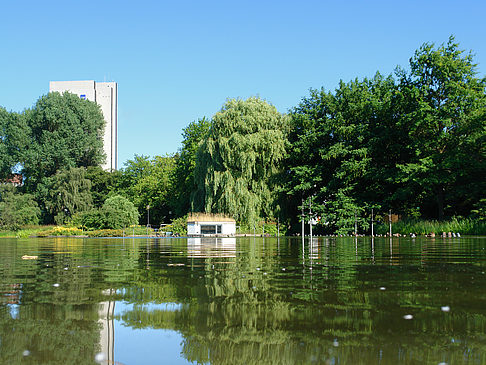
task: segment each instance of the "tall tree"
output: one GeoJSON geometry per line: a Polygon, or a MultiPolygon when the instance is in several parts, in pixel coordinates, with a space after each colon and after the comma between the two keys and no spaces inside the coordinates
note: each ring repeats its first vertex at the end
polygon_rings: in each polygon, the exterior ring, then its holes
{"type": "Polygon", "coordinates": [[[434,200],[432,204],[436,206],[436,217],[443,219],[448,204],[452,207],[446,211],[450,214],[464,213],[460,208],[472,204],[484,195],[486,170],[485,130],[486,116],[486,99],[485,95],[486,79],[477,77],[477,70],[471,53],[465,54],[451,36],[448,42],[435,49],[433,44],[425,43],[410,60],[410,73],[401,72],[400,86],[413,105],[413,110],[405,116],[409,126],[408,131],[415,157],[409,162],[400,165],[403,175],[403,181],[409,184],[418,184],[422,195],[434,200]]]}
{"type": "Polygon", "coordinates": [[[246,100],[233,99],[227,101],[220,112],[216,113],[207,137],[199,147],[197,155],[195,177],[198,189],[192,199],[193,209],[208,212],[224,213],[232,215],[236,220],[244,222],[254,222],[260,218],[272,217],[277,199],[276,193],[278,185],[277,177],[282,171],[282,162],[285,156],[288,127],[287,117],[278,112],[275,107],[258,98],[253,97],[246,100]]]}
{"type": "Polygon", "coordinates": [[[32,190],[42,178],[51,176],[61,169],[94,166],[101,164],[105,159],[102,140],[104,121],[100,108],[96,103],[81,99],[77,96],[66,92],[62,94],[54,92],[40,98],[33,109],[25,112],[30,134],[30,139],[23,154],[22,166],[27,186],[32,190]]]}
{"type": "MultiPolygon", "coordinates": [[[[378,72],[373,79],[355,80],[348,83],[341,82],[333,94],[324,90],[311,90],[310,96],[304,99],[291,113],[292,129],[289,139],[291,147],[287,161],[288,176],[287,191],[294,207],[300,206],[304,200],[306,206],[312,196],[313,211],[322,216],[327,229],[341,233],[347,233],[354,230],[355,215],[366,226],[360,214],[366,206],[374,206],[385,201],[391,204],[394,190],[390,185],[389,179],[396,173],[395,157],[401,155],[399,133],[393,132],[393,115],[392,111],[393,98],[396,88],[393,78],[384,78],[378,72]]],[[[301,215],[294,209],[293,216],[301,215]]]]}
{"type": "Polygon", "coordinates": [[[25,113],[8,112],[3,108],[0,107],[0,179],[6,179],[14,172],[18,172],[21,167],[22,156],[24,152],[29,144],[29,128],[27,124],[25,113]]]}
{"type": "Polygon", "coordinates": [[[91,181],[91,191],[93,199],[93,204],[96,208],[100,208],[108,197],[113,196],[117,194],[118,189],[122,176],[122,172],[119,170],[109,172],[105,170],[99,166],[91,166],[86,169],[86,178],[91,181]]]}
{"type": "Polygon", "coordinates": [[[141,222],[146,223],[148,219],[147,214],[150,214],[150,223],[160,224],[167,220],[171,214],[169,203],[171,188],[171,178],[175,165],[173,156],[156,156],[151,159],[146,156],[141,156],[135,155],[134,160],[128,160],[122,170],[121,183],[119,187],[120,194],[124,195],[136,206],[140,214],[141,222]],[[148,211],[147,206],[150,207],[148,211]]]}
{"type": "Polygon", "coordinates": [[[173,211],[177,217],[183,216],[189,212],[191,208],[190,199],[193,192],[197,190],[196,184],[194,178],[194,173],[196,165],[196,158],[198,146],[207,137],[212,121],[204,117],[203,118],[193,122],[183,129],[183,137],[182,146],[179,152],[175,157],[175,168],[172,177],[172,191],[170,195],[170,204],[173,211]]]}

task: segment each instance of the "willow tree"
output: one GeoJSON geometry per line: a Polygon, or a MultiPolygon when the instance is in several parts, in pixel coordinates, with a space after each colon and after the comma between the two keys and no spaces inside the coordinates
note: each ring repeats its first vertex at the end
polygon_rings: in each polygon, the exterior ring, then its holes
{"type": "Polygon", "coordinates": [[[288,122],[286,117],[278,112],[275,107],[256,97],[245,100],[235,99],[228,100],[220,112],[216,113],[208,134],[199,147],[196,159],[195,181],[198,188],[192,198],[192,209],[205,212],[230,214],[240,222],[252,223],[261,218],[273,217],[276,207],[278,184],[286,149],[288,122]]]}

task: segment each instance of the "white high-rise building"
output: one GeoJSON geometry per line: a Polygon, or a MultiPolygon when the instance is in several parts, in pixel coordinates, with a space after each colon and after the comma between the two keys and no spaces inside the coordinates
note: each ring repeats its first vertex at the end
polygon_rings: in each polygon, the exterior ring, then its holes
{"type": "Polygon", "coordinates": [[[95,102],[100,106],[106,123],[103,140],[104,151],[106,155],[106,163],[102,165],[103,169],[110,171],[117,170],[118,156],[117,141],[117,130],[118,90],[116,82],[97,82],[90,80],[86,81],[51,81],[49,85],[49,92],[58,92],[62,93],[66,91],[77,95],[81,98],[95,102]]]}

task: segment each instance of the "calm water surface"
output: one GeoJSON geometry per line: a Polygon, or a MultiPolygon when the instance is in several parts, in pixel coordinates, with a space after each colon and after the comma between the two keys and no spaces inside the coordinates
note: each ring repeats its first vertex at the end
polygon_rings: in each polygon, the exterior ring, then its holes
{"type": "Polygon", "coordinates": [[[307,240],[303,248],[301,239],[252,238],[222,239],[0,239],[0,364],[9,364],[277,364],[486,364],[486,238],[469,237],[441,239],[375,239],[373,243],[370,238],[316,239],[311,246],[307,240]]]}

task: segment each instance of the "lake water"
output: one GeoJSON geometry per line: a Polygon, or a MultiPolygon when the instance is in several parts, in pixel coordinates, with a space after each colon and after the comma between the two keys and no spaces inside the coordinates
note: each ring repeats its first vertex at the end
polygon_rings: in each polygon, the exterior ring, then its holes
{"type": "Polygon", "coordinates": [[[63,238],[29,239],[0,239],[0,364],[11,364],[334,364],[486,364],[486,238],[469,237],[465,238],[408,239],[332,238],[316,238],[311,246],[307,239],[303,248],[301,238],[155,239],[85,239],[63,238]]]}

